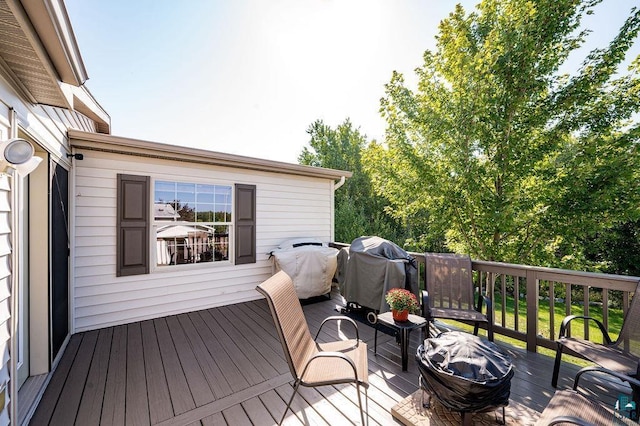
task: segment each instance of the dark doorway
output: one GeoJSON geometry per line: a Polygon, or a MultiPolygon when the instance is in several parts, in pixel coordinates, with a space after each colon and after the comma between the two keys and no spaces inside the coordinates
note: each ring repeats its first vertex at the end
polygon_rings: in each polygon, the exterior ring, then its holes
{"type": "Polygon", "coordinates": [[[68,303],[69,263],[68,204],[68,171],[56,163],[51,182],[51,263],[51,317],[50,321],[51,327],[51,363],[55,359],[69,332],[68,303]]]}

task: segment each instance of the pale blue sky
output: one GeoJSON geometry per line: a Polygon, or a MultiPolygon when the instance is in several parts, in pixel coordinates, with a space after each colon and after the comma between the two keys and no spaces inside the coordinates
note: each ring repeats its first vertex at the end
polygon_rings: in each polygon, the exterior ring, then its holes
{"type": "MultiPolygon", "coordinates": [[[[309,139],[306,130],[317,118],[334,127],[348,117],[371,139],[383,140],[385,123],[379,114],[379,101],[394,69],[403,73],[413,82],[413,70],[420,65],[424,50],[434,48],[438,24],[454,7],[457,1],[441,0],[188,0],[180,2],[164,0],[65,0],[66,5],[90,79],[86,85],[112,118],[112,133],[116,135],[294,163],[309,139]]],[[[639,0],[605,0],[584,24],[593,30],[588,46],[605,46],[639,0]]],[[[478,1],[458,1],[470,11],[478,1]]],[[[640,43],[635,42],[633,56],[640,54],[640,43]]]]}

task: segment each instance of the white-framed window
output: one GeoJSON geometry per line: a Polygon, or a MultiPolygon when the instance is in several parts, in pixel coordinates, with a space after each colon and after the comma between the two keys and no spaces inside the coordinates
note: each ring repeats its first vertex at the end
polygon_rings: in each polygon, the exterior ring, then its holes
{"type": "Polygon", "coordinates": [[[153,218],[156,246],[156,265],[160,267],[175,265],[230,261],[230,236],[232,227],[233,185],[173,181],[156,179],[153,185],[153,218]]]}

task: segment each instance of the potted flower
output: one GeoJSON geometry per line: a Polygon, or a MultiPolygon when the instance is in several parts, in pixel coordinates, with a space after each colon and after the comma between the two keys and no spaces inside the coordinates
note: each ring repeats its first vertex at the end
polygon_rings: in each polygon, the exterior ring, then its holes
{"type": "Polygon", "coordinates": [[[399,321],[407,321],[409,313],[416,312],[419,306],[415,295],[411,292],[407,290],[398,288],[392,288],[386,293],[385,298],[386,301],[392,309],[392,315],[394,320],[399,321]]]}

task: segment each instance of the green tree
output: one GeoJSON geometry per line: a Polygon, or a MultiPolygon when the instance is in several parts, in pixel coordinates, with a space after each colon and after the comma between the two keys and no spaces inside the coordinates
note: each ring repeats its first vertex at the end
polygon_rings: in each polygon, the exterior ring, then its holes
{"type": "Polygon", "coordinates": [[[423,65],[417,70],[418,84],[414,91],[406,86],[403,76],[394,71],[380,109],[388,124],[385,144],[371,144],[364,156],[367,167],[376,191],[390,201],[395,218],[410,218],[420,225],[425,239],[437,240],[445,235],[447,248],[483,259],[563,266],[584,261],[581,243],[611,225],[639,217],[638,150],[640,126],[629,121],[640,107],[640,58],[635,60],[625,75],[617,76],[616,71],[640,29],[640,12],[635,8],[607,49],[592,50],[574,76],[558,74],[570,53],[581,45],[589,31],[579,31],[581,19],[599,0],[483,0],[474,12],[468,13],[459,5],[440,25],[435,51],[425,51],[423,65]]]}
{"type": "Polygon", "coordinates": [[[310,136],[309,147],[304,147],[298,159],[300,164],[351,171],[353,174],[335,194],[335,237],[337,241],[349,243],[355,238],[365,235],[377,235],[397,242],[400,237],[401,229],[397,222],[384,212],[385,200],[373,192],[369,176],[363,171],[361,155],[367,144],[366,136],[361,134],[359,129],[353,127],[352,123],[348,119],[334,129],[318,120],[311,124],[307,131],[310,136]]]}
{"type": "Polygon", "coordinates": [[[597,265],[602,272],[624,275],[640,276],[640,220],[636,220],[618,224],[598,234],[596,237],[585,242],[587,259],[591,260],[597,265]]]}

